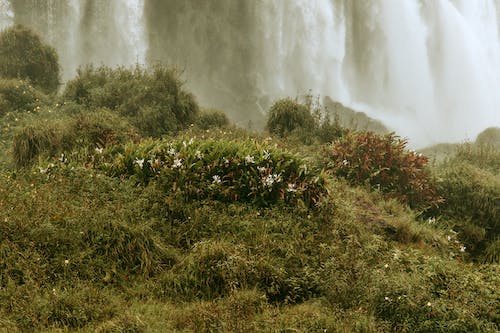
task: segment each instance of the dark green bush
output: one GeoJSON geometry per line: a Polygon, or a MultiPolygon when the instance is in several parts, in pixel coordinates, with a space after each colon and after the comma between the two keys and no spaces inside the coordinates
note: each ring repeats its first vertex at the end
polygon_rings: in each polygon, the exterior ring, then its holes
{"type": "Polygon", "coordinates": [[[277,135],[282,137],[298,129],[311,130],[315,129],[315,120],[307,105],[299,103],[298,101],[289,98],[276,101],[271,107],[268,114],[267,127],[270,133],[277,135]]]}
{"type": "Polygon", "coordinates": [[[227,116],[224,112],[218,110],[212,109],[208,109],[202,111],[199,115],[196,120],[196,125],[200,128],[205,130],[210,128],[219,127],[225,127],[229,125],[229,120],[227,116]]]}
{"type": "Polygon", "coordinates": [[[33,87],[26,81],[15,79],[0,79],[0,116],[1,116],[9,112],[38,112],[42,106],[47,105],[47,96],[33,87]]]}
{"type": "Polygon", "coordinates": [[[55,93],[60,85],[58,56],[54,48],[43,43],[38,35],[28,28],[18,25],[0,32],[0,77],[9,78],[15,78],[29,80],[31,83],[47,93],[55,93]]]}
{"type": "Polygon", "coordinates": [[[351,133],[332,144],[324,153],[324,166],[337,176],[344,178],[354,185],[369,185],[372,189],[379,190],[392,196],[409,205],[413,208],[426,208],[434,206],[441,202],[441,198],[437,193],[430,174],[426,168],[427,158],[420,154],[406,150],[406,141],[392,134],[382,136],[369,132],[351,133]]]}
{"type": "Polygon", "coordinates": [[[175,69],[158,66],[148,69],[137,67],[133,69],[121,68],[112,69],[108,67],[102,67],[96,68],[89,66],[78,70],[77,78],[68,82],[62,98],[85,106],[90,109],[105,108],[116,111],[122,115],[128,117],[135,126],[140,129],[143,135],[157,137],[187,126],[194,122],[198,113],[198,106],[193,95],[183,90],[182,84],[175,69]]]}
{"type": "Polygon", "coordinates": [[[301,143],[309,145],[318,142],[322,143],[331,142],[347,133],[346,129],[340,126],[337,117],[332,122],[327,111],[322,109],[320,103],[313,100],[312,96],[306,95],[304,103],[300,103],[297,99],[294,100],[289,98],[283,99],[276,102],[272,105],[268,113],[267,124],[267,129],[273,134],[282,137],[291,135],[299,140],[301,143]]]}
{"type": "Polygon", "coordinates": [[[191,139],[182,141],[172,142],[154,140],[144,141],[139,144],[126,145],[123,149],[115,147],[105,151],[104,159],[97,165],[111,175],[121,177],[125,176],[132,177],[142,184],[147,184],[152,181],[158,181],[164,188],[167,193],[176,193],[187,200],[208,198],[225,201],[248,201],[264,206],[282,201],[295,203],[299,200],[307,205],[314,205],[325,192],[324,179],[319,173],[308,170],[307,165],[300,159],[283,151],[259,146],[249,141],[239,143],[222,140],[195,141],[191,139]]]}

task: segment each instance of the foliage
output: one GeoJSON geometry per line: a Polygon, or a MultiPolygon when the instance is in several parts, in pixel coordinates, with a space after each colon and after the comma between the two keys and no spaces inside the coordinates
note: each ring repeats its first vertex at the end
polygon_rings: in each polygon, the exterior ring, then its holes
{"type": "Polygon", "coordinates": [[[301,128],[305,130],[312,130],[314,127],[314,118],[307,106],[302,104],[295,100],[288,98],[277,101],[270,108],[268,115],[267,127],[270,133],[278,135],[282,137],[297,129],[301,128]]]}
{"type": "Polygon", "coordinates": [[[55,93],[59,87],[60,83],[59,72],[58,56],[54,48],[43,43],[39,36],[29,28],[19,25],[5,29],[0,34],[0,77],[28,80],[36,87],[47,93],[55,93]]]}
{"type": "Polygon", "coordinates": [[[346,179],[353,185],[368,185],[373,189],[379,190],[392,196],[409,205],[413,208],[427,208],[438,204],[442,201],[435,189],[430,173],[426,168],[427,158],[420,154],[406,150],[406,141],[392,134],[382,136],[369,132],[361,133],[351,133],[340,139],[329,146],[324,153],[324,165],[335,175],[346,179]]]}
{"type": "MultiPolygon", "coordinates": [[[[15,165],[19,167],[32,163],[34,159],[40,155],[47,157],[51,157],[66,153],[66,155],[74,148],[84,148],[91,149],[104,147],[110,144],[121,142],[129,139],[134,136],[134,128],[125,120],[106,109],[102,109],[91,113],[80,113],[69,115],[60,112],[60,118],[49,121],[38,116],[36,116],[24,126],[21,126],[14,135],[12,145],[13,157],[15,165]]],[[[70,107],[68,111],[72,111],[70,107]]]]}
{"type": "MultiPolygon", "coordinates": [[[[430,212],[435,215],[444,217],[453,221],[452,227],[459,233],[459,238],[464,242],[468,252],[477,259],[498,262],[498,242],[500,235],[500,177],[498,172],[494,174],[491,167],[483,169],[479,167],[487,159],[483,158],[480,162],[476,160],[477,152],[484,154],[484,147],[469,151],[473,154],[467,154],[463,148],[455,157],[437,168],[436,173],[439,180],[437,184],[438,193],[445,198],[445,202],[438,209],[430,212]]],[[[489,165],[492,167],[500,161],[499,154],[490,150],[489,157],[493,162],[489,165]]]]}
{"type": "Polygon", "coordinates": [[[311,95],[307,95],[304,102],[300,103],[297,99],[288,98],[279,100],[272,105],[268,113],[267,124],[267,128],[271,134],[281,137],[288,137],[290,136],[298,138],[299,142],[310,145],[319,141],[320,143],[331,142],[347,133],[347,130],[340,126],[337,117],[332,122],[327,111],[322,109],[318,101],[315,101],[311,95]]]}
{"type": "Polygon", "coordinates": [[[33,87],[26,81],[15,79],[0,79],[0,116],[10,112],[38,112],[42,106],[47,104],[47,96],[33,87]]]}
{"type": "Polygon", "coordinates": [[[106,151],[100,165],[109,175],[133,177],[141,183],[145,184],[157,179],[167,192],[177,193],[187,199],[202,199],[209,198],[226,201],[248,201],[265,206],[281,200],[288,202],[302,201],[307,205],[315,205],[325,191],[321,175],[311,171],[302,160],[292,155],[251,142],[205,141],[199,141],[192,139],[174,142],[162,141],[145,141],[140,144],[127,145],[116,153],[114,147],[106,151]],[[111,159],[106,159],[108,152],[111,159]]]}
{"type": "Polygon", "coordinates": [[[157,66],[150,69],[145,69],[138,66],[133,69],[129,69],[121,67],[113,69],[104,66],[97,68],[87,66],[78,70],[77,77],[67,83],[63,96],[64,100],[76,102],[91,109],[106,108],[117,112],[121,115],[129,118],[132,123],[139,129],[143,135],[156,137],[169,133],[187,126],[194,122],[198,113],[198,106],[193,95],[183,89],[176,70],[172,68],[157,66]]]}
{"type": "Polygon", "coordinates": [[[206,109],[201,112],[198,116],[196,120],[196,124],[199,128],[204,130],[212,128],[217,128],[227,127],[229,124],[229,120],[227,116],[224,112],[214,109],[206,109]]]}

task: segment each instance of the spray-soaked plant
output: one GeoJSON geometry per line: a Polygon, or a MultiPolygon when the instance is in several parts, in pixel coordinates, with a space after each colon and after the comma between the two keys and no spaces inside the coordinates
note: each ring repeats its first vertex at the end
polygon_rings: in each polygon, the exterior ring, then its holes
{"type": "Polygon", "coordinates": [[[183,89],[176,69],[159,66],[149,69],[145,69],[138,66],[134,69],[101,67],[97,68],[90,66],[78,70],[77,77],[73,80],[69,81],[63,95],[64,99],[73,101],[92,109],[104,107],[116,111],[122,115],[128,117],[141,131],[143,135],[157,137],[187,126],[194,122],[199,111],[197,103],[193,95],[183,89]]]}
{"type": "Polygon", "coordinates": [[[427,157],[406,149],[407,141],[392,134],[381,136],[368,131],[360,133],[351,133],[330,145],[324,153],[324,166],[338,176],[347,179],[351,184],[360,185],[368,184],[371,188],[376,189],[395,197],[414,208],[425,208],[436,205],[441,202],[441,197],[438,195],[429,172],[426,168],[427,162],[427,157]]]}
{"type": "Polygon", "coordinates": [[[58,55],[54,48],[43,43],[38,35],[28,28],[19,25],[14,27],[7,29],[0,33],[0,76],[7,78],[16,78],[28,80],[34,85],[38,87],[47,93],[51,93],[56,92],[60,84],[59,72],[58,55]]]}

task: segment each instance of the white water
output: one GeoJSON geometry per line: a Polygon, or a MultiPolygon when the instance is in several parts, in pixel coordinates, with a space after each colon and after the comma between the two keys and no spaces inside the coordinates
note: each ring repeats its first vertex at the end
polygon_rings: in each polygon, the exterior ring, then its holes
{"type": "Polygon", "coordinates": [[[0,28],[17,22],[34,26],[58,49],[65,78],[71,78],[79,65],[91,62],[113,66],[145,63],[147,58],[164,60],[185,66],[194,91],[202,102],[224,101],[226,106],[233,101],[233,109],[245,109],[239,101],[267,96],[273,99],[307,93],[330,97],[382,121],[390,128],[409,138],[415,148],[439,142],[454,142],[473,138],[487,127],[500,126],[500,0],[251,0],[243,6],[227,0],[168,2],[149,2],[145,0],[54,0],[0,0],[0,28]],[[22,10],[30,13],[18,13],[19,3],[24,3],[22,10]],[[145,2],[149,4],[149,12],[145,13],[145,2]]]}
{"type": "Polygon", "coordinates": [[[412,146],[423,146],[433,143],[471,139],[488,126],[500,126],[500,22],[499,18],[500,2],[493,0],[372,0],[365,2],[346,0],[295,0],[291,1],[262,1],[263,9],[267,44],[267,70],[270,74],[264,84],[267,90],[282,96],[303,92],[306,87],[317,93],[329,96],[381,120],[388,126],[411,139],[412,146]]]}
{"type": "Polygon", "coordinates": [[[0,30],[2,30],[9,26],[13,24],[14,19],[14,15],[10,2],[7,0],[0,0],[0,30]]]}

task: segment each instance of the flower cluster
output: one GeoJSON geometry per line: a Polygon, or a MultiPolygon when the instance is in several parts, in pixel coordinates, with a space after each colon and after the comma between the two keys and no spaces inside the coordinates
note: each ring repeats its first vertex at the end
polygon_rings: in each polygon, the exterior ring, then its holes
{"type": "Polygon", "coordinates": [[[191,139],[177,142],[168,142],[161,140],[151,140],[125,146],[121,152],[112,154],[99,152],[101,157],[99,167],[111,175],[134,177],[139,183],[146,184],[152,181],[160,182],[167,191],[181,191],[186,199],[209,197],[224,200],[247,200],[266,206],[279,200],[290,201],[301,200],[309,204],[315,204],[325,191],[323,178],[313,172],[297,157],[282,151],[272,151],[268,149],[257,148],[253,142],[233,142],[221,140],[210,140],[196,141],[191,139]]]}

